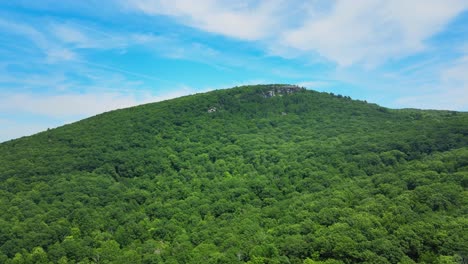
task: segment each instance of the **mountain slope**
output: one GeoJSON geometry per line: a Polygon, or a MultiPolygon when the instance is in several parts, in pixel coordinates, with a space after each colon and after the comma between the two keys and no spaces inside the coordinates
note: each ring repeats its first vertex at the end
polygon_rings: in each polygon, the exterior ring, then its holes
{"type": "Polygon", "coordinates": [[[376,263],[418,262],[435,263],[455,261],[466,256],[467,201],[468,167],[468,113],[446,111],[393,110],[344,97],[310,91],[287,85],[263,85],[233,88],[110,112],[29,137],[0,144],[0,193],[2,214],[0,218],[0,263],[8,261],[82,263],[314,263],[320,261],[331,263],[371,262],[376,263]]]}

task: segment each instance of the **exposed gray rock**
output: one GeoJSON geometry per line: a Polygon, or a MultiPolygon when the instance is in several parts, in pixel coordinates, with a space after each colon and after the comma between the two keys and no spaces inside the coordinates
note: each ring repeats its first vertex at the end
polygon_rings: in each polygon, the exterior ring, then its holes
{"type": "Polygon", "coordinates": [[[216,112],[217,110],[217,108],[216,107],[213,107],[209,108],[207,112],[210,113],[216,112]]]}
{"type": "Polygon", "coordinates": [[[266,98],[270,98],[276,96],[281,96],[295,93],[300,91],[304,89],[296,85],[271,85],[272,89],[263,93],[263,97],[266,98]]]}

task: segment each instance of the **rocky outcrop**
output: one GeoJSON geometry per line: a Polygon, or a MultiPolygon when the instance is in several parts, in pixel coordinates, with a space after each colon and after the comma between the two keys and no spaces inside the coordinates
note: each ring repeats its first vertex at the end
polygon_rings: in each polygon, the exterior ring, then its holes
{"type": "Polygon", "coordinates": [[[214,107],[209,108],[207,111],[208,113],[212,113],[217,111],[217,108],[213,106],[214,107]]]}
{"type": "Polygon", "coordinates": [[[266,98],[270,98],[276,96],[281,96],[295,93],[300,91],[304,89],[296,85],[272,85],[270,90],[268,90],[265,92],[263,92],[263,97],[266,98]]]}

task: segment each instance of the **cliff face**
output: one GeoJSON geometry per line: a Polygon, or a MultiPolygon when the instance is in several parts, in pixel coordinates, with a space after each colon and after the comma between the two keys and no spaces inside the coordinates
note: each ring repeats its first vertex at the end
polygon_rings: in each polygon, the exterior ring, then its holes
{"type": "Polygon", "coordinates": [[[271,90],[266,91],[263,95],[264,98],[270,98],[270,97],[286,95],[295,93],[301,91],[302,91],[306,89],[295,85],[272,85],[271,90]]]}

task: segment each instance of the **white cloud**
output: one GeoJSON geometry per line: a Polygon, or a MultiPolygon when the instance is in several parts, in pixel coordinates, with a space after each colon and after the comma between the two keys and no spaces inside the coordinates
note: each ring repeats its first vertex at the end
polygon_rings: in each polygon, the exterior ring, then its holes
{"type": "Polygon", "coordinates": [[[59,87],[62,89],[64,89],[66,85],[66,77],[62,74],[56,74],[44,76],[43,74],[27,74],[27,77],[23,76],[15,76],[10,74],[6,74],[2,72],[0,74],[0,83],[8,83],[14,86],[25,87],[37,87],[41,88],[50,87],[59,87]]]}
{"type": "Polygon", "coordinates": [[[0,111],[13,111],[37,114],[58,118],[73,116],[88,116],[118,108],[128,107],[137,104],[134,98],[123,97],[119,94],[107,93],[102,93],[100,94],[77,94],[55,95],[50,96],[29,94],[16,94],[9,96],[3,96],[0,100],[0,111]]]}
{"type": "Polygon", "coordinates": [[[68,46],[74,49],[100,49],[104,50],[119,49],[124,49],[131,45],[143,43],[136,34],[131,34],[112,32],[82,25],[77,23],[67,22],[63,22],[61,23],[52,23],[47,28],[47,34],[52,38],[62,45],[68,46]]]}
{"type": "Polygon", "coordinates": [[[43,131],[49,128],[58,126],[59,124],[50,121],[47,125],[45,122],[39,122],[35,123],[29,122],[21,122],[17,120],[7,119],[0,119],[0,127],[3,127],[0,131],[0,142],[2,142],[19,137],[31,135],[38,132],[43,131]]]}
{"type": "Polygon", "coordinates": [[[285,45],[305,51],[315,51],[343,66],[347,66],[355,63],[378,64],[388,59],[397,58],[415,53],[425,49],[424,40],[438,32],[454,17],[468,6],[466,1],[456,0],[441,1],[437,0],[414,0],[410,1],[396,0],[392,1],[374,0],[363,0],[353,1],[339,0],[330,12],[320,17],[310,17],[306,19],[301,27],[283,33],[285,45]]]}
{"type": "Polygon", "coordinates": [[[442,109],[466,111],[468,107],[468,55],[465,56],[456,61],[446,68],[440,69],[439,78],[439,82],[430,86],[424,86],[417,89],[419,91],[419,95],[409,96],[402,97],[395,102],[400,107],[407,107],[431,109],[442,109]]]}
{"type": "MultiPolygon", "coordinates": [[[[340,82],[360,87],[369,82],[374,92],[384,94],[383,90],[391,90],[402,97],[395,103],[400,107],[414,107],[467,110],[468,106],[468,55],[454,63],[429,60],[421,64],[405,65],[405,70],[385,72],[394,79],[367,77],[373,74],[382,74],[381,69],[375,69],[363,72],[360,65],[372,66],[427,50],[427,39],[442,31],[449,22],[468,7],[468,1],[464,0],[393,0],[389,1],[379,0],[315,0],[311,1],[289,0],[258,1],[254,0],[228,1],[202,0],[198,1],[180,0],[114,0],[133,10],[151,16],[167,16],[182,24],[207,32],[256,43],[267,52],[287,58],[301,58],[302,62],[323,65],[325,60],[330,67],[323,71],[289,70],[287,65],[277,65],[268,71],[278,77],[305,81],[298,84],[311,88],[333,88],[334,81],[340,81],[340,72],[345,72],[353,77],[340,82]],[[429,65],[437,69],[442,67],[432,64],[450,64],[433,77],[427,79],[429,65]],[[335,68],[331,60],[341,66],[353,66],[335,68]],[[403,72],[412,72],[406,78],[403,72]],[[402,91],[409,86],[414,90],[402,91]],[[414,75],[415,71],[421,71],[421,75],[414,75]],[[391,80],[385,84],[379,80],[391,80]],[[409,83],[401,82],[405,77],[409,83]],[[435,79],[438,83],[430,84],[435,79]]],[[[86,55],[91,53],[82,49],[108,50],[125,52],[134,48],[169,58],[197,61],[217,67],[240,67],[257,70],[264,67],[257,55],[217,50],[219,46],[194,42],[192,38],[164,30],[164,35],[158,35],[147,32],[160,32],[159,28],[143,28],[128,32],[132,27],[115,28],[104,23],[88,24],[84,20],[62,21],[51,19],[26,20],[22,22],[0,18],[0,32],[12,39],[23,39],[28,44],[25,49],[14,48],[15,40],[2,44],[9,47],[1,52],[15,52],[14,59],[26,54],[40,55],[41,62],[23,56],[18,60],[11,60],[12,65],[30,64],[32,69],[42,69],[37,73],[26,72],[11,76],[7,62],[3,61],[0,77],[3,86],[0,92],[0,110],[1,114],[20,113],[43,116],[62,122],[69,121],[115,109],[187,95],[199,90],[174,84],[180,81],[165,81],[158,76],[126,69],[122,66],[87,60],[86,55]],[[162,83],[167,87],[180,87],[164,95],[155,93],[153,88],[162,87],[162,83]]],[[[0,139],[23,135],[46,128],[39,125],[0,120],[0,135],[0,139]]],[[[262,76],[255,80],[247,81],[233,74],[224,81],[232,83],[221,88],[244,84],[268,83],[268,77],[262,76]]],[[[99,1],[94,1],[90,12],[99,12],[99,1]]],[[[150,27],[153,23],[141,23],[150,27]]],[[[467,44],[461,50],[468,50],[467,44]]]]}
{"type": "Polygon", "coordinates": [[[47,38],[39,31],[35,29],[35,28],[25,24],[12,22],[4,20],[0,18],[0,28],[3,32],[7,32],[13,35],[21,36],[30,40],[38,47],[42,49],[45,49],[49,47],[47,38]]]}
{"type": "Polygon", "coordinates": [[[311,89],[323,88],[329,86],[330,86],[331,83],[328,81],[317,81],[313,80],[315,81],[305,81],[297,83],[295,84],[301,87],[305,87],[311,89]]]}
{"type": "Polygon", "coordinates": [[[444,82],[450,82],[456,84],[460,86],[464,86],[468,88],[468,55],[465,55],[465,56],[461,58],[454,63],[449,67],[443,70],[442,69],[441,78],[444,82]]]}
{"type": "MultiPolygon", "coordinates": [[[[230,59],[225,56],[221,56],[220,52],[212,48],[197,42],[189,42],[176,35],[157,35],[152,33],[132,32],[120,32],[116,31],[102,30],[74,23],[54,23],[49,28],[48,34],[57,40],[62,46],[69,47],[68,49],[58,49],[47,51],[49,61],[55,62],[54,57],[58,60],[64,60],[78,59],[78,49],[113,50],[120,50],[124,55],[126,48],[137,47],[142,48],[158,56],[174,59],[183,59],[201,62],[217,67],[219,67],[220,62],[225,62],[230,59]],[[76,52],[70,50],[76,50],[76,52]]],[[[80,62],[85,63],[94,64],[81,59],[80,62]]],[[[231,64],[233,63],[231,58],[231,64]]]]}
{"type": "Polygon", "coordinates": [[[67,93],[59,95],[51,95],[23,93],[5,94],[0,98],[0,112],[22,113],[26,113],[45,116],[55,118],[83,117],[90,116],[112,110],[124,108],[151,102],[155,102],[191,94],[195,90],[184,87],[164,94],[157,95],[146,92],[135,92],[131,93],[125,92],[108,92],[86,93],[81,94],[73,93],[67,93]]]}
{"type": "Polygon", "coordinates": [[[51,30],[56,36],[58,38],[63,42],[67,43],[71,43],[86,47],[89,46],[92,41],[91,39],[78,29],[69,25],[63,24],[54,24],[51,26],[51,30]]]}
{"type": "Polygon", "coordinates": [[[131,1],[124,1],[124,5],[151,15],[164,15],[173,16],[179,19],[182,23],[210,32],[217,33],[237,38],[249,40],[257,40],[270,35],[269,31],[276,26],[278,20],[271,16],[271,14],[280,12],[279,8],[283,6],[284,1],[279,1],[275,0],[269,1],[226,1],[202,0],[198,1],[186,0],[135,0],[131,1]]]}
{"type": "Polygon", "coordinates": [[[56,48],[54,49],[50,49],[46,51],[46,61],[50,63],[54,63],[59,62],[76,60],[78,57],[76,53],[68,49],[62,48],[56,48]]]}
{"type": "Polygon", "coordinates": [[[187,87],[183,87],[166,93],[158,95],[151,94],[147,92],[140,93],[110,92],[89,93],[83,94],[70,93],[59,95],[39,95],[26,93],[16,94],[3,94],[0,98],[0,112],[5,113],[11,113],[11,116],[27,114],[25,116],[43,116],[45,121],[41,121],[33,122],[19,118],[7,119],[0,119],[0,142],[19,137],[31,135],[44,130],[80,120],[80,119],[113,110],[129,107],[141,104],[160,101],[174,98],[194,93],[196,91],[187,87]]]}
{"type": "MultiPolygon", "coordinates": [[[[9,34],[22,37],[33,43],[42,53],[44,56],[45,62],[49,63],[53,63],[73,60],[77,58],[77,54],[52,39],[45,33],[32,26],[26,24],[20,23],[11,22],[0,19],[0,30],[9,34]]],[[[16,50],[19,47],[15,47],[16,50]]]]}
{"type": "Polygon", "coordinates": [[[447,110],[451,110],[466,111],[468,108],[468,90],[465,86],[465,88],[455,89],[447,89],[433,93],[414,96],[409,96],[403,97],[399,99],[394,103],[400,108],[413,108],[430,109],[447,110]]]}
{"type": "Polygon", "coordinates": [[[287,58],[297,56],[322,56],[342,66],[347,66],[358,63],[368,66],[373,66],[395,58],[399,58],[422,51],[427,48],[424,41],[443,29],[448,22],[468,7],[467,0],[414,0],[410,1],[402,0],[387,1],[383,0],[339,0],[331,2],[321,0],[304,3],[300,1],[225,1],[205,0],[201,1],[179,0],[133,0],[125,2],[125,6],[152,15],[164,15],[173,17],[182,23],[205,31],[240,39],[263,42],[270,52],[287,58]]]}

